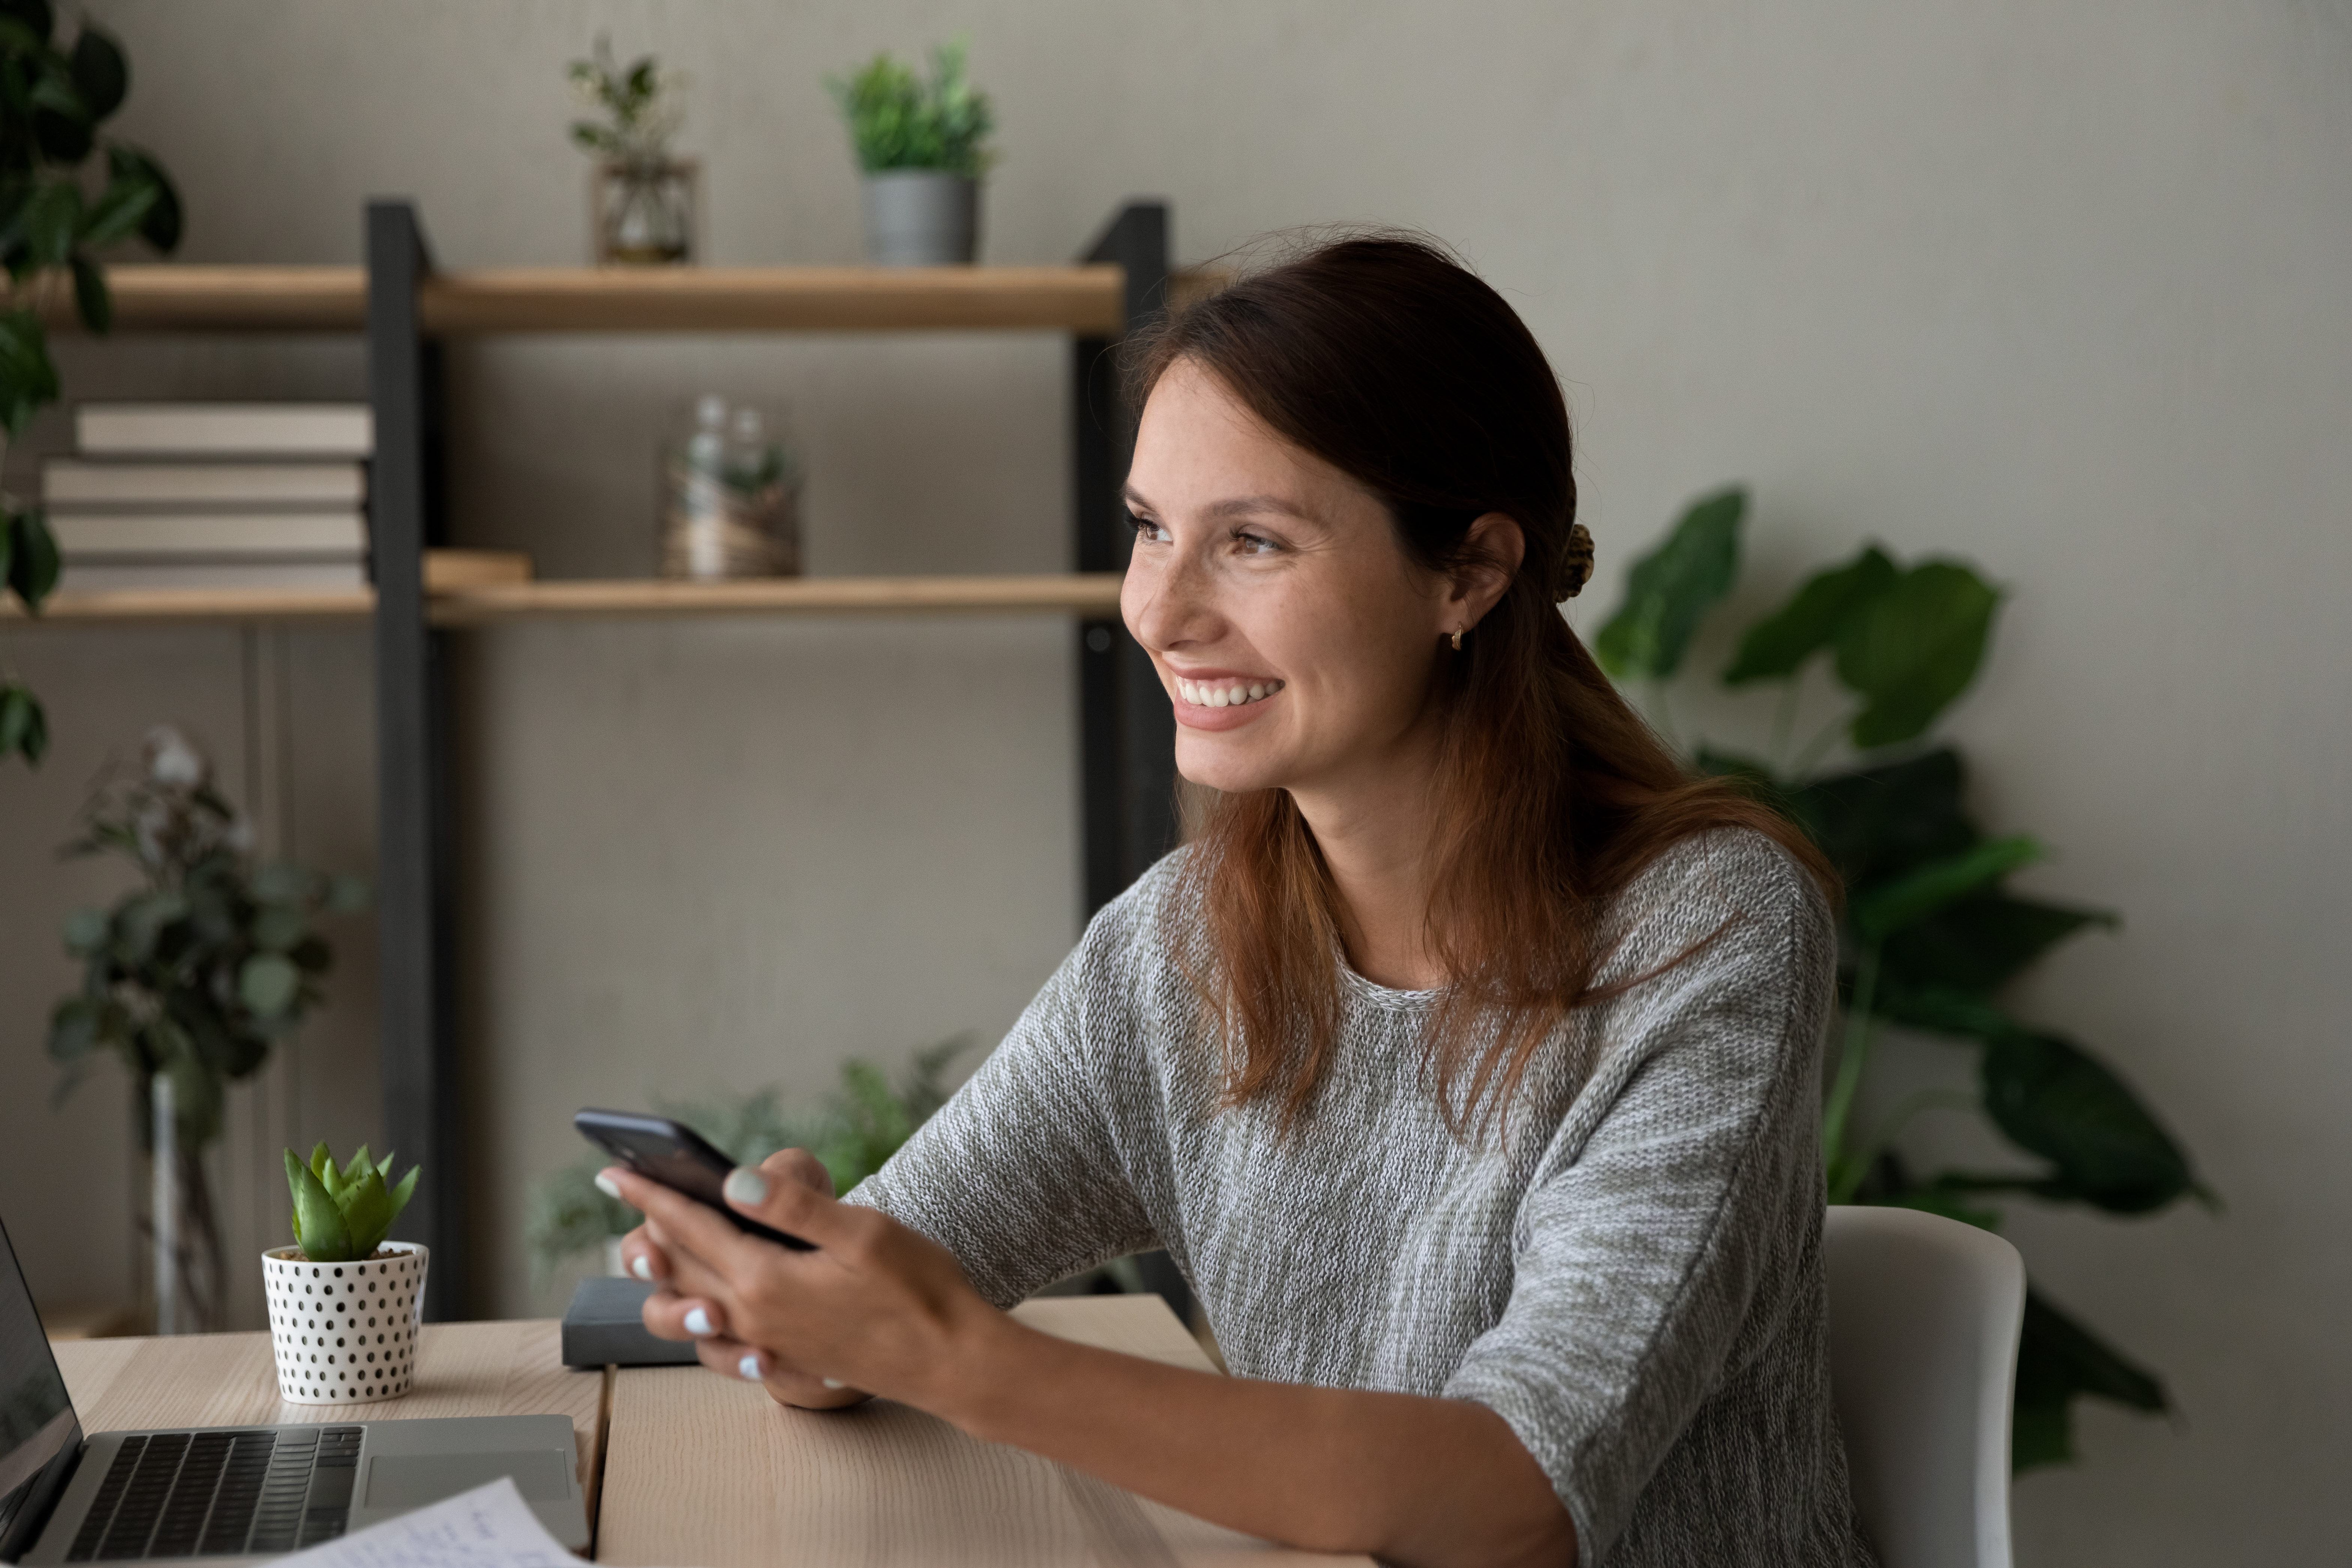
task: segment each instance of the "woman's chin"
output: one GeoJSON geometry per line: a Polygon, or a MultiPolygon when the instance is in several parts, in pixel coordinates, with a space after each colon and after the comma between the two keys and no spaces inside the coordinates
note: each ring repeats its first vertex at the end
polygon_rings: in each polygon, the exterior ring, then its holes
{"type": "Polygon", "coordinates": [[[1176,770],[1187,782],[1230,794],[1246,793],[1276,786],[1279,770],[1271,766],[1259,747],[1245,742],[1231,731],[1196,731],[1179,727],[1175,749],[1176,770]]]}

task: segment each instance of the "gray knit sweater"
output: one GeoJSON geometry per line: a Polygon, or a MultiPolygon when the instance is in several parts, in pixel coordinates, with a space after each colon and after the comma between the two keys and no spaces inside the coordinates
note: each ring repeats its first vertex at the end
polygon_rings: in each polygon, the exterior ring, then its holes
{"type": "Polygon", "coordinates": [[[1545,1470],[1576,1524],[1584,1565],[1866,1564],[1826,1382],[1817,1050],[1832,995],[1832,925],[1810,878],[1760,835],[1724,831],[1686,842],[1646,870],[1612,909],[1601,981],[1641,975],[1705,942],[1695,956],[1568,1021],[1546,1045],[1500,1139],[1466,1142],[1445,1129],[1423,1071],[1423,1029],[1437,994],[1390,991],[1343,969],[1342,1045],[1307,1122],[1283,1137],[1266,1106],[1219,1110],[1219,1053],[1194,990],[1171,962],[1173,856],[1094,919],[1079,945],[974,1077],[856,1196],[947,1246],[982,1293],[1002,1306],[1111,1257],[1164,1245],[1193,1287],[1232,1371],[1246,1377],[1475,1400],[1500,1414],[1545,1470]]]}

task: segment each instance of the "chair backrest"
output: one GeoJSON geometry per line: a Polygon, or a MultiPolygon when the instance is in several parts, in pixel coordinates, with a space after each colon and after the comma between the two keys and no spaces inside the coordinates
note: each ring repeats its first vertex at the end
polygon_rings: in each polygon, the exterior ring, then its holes
{"type": "Polygon", "coordinates": [[[2009,1242],[1976,1227],[1912,1209],[1837,1205],[1827,1209],[1824,1238],[1832,1384],[1860,1518],[1885,1568],[2010,1568],[2010,1422],[2025,1284],[2021,1259],[2009,1242]]]}

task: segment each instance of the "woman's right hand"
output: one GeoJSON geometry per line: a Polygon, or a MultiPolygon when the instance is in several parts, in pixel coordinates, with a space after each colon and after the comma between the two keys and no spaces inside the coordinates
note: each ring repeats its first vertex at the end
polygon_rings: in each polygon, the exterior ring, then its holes
{"type": "MultiPolygon", "coordinates": [[[[709,1298],[679,1295],[667,1285],[673,1272],[657,1230],[649,1223],[628,1233],[621,1241],[625,1266],[634,1277],[660,1285],[641,1310],[644,1325],[656,1337],[675,1342],[694,1341],[702,1364],[727,1376],[742,1377],[747,1359],[758,1364],[763,1384],[777,1402],[807,1410],[837,1408],[866,1399],[864,1392],[794,1373],[730,1336],[723,1306],[709,1298]]],[[[831,1176],[821,1162],[803,1150],[787,1149],[770,1155],[758,1168],[771,1179],[794,1183],[834,1196],[831,1176]]]]}

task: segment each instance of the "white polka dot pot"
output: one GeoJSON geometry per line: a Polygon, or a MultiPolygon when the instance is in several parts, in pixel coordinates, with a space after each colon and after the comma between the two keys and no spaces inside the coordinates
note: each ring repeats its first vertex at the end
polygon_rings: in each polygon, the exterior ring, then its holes
{"type": "Polygon", "coordinates": [[[281,1397],[286,1402],[308,1405],[367,1403],[404,1396],[411,1389],[429,1249],[414,1243],[385,1242],[367,1262],[309,1262],[292,1247],[263,1254],[273,1347],[281,1397]]]}

